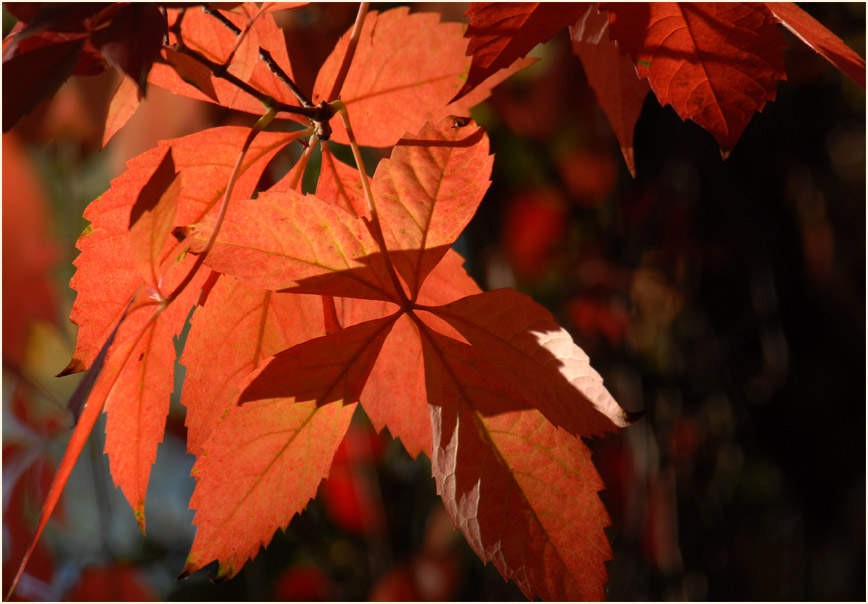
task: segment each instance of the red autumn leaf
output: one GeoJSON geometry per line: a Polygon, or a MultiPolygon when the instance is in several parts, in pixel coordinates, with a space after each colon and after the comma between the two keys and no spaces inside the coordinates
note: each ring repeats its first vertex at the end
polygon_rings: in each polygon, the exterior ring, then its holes
{"type": "Polygon", "coordinates": [[[159,285],[158,277],[163,249],[173,226],[181,184],[175,169],[171,147],[165,147],[163,157],[150,178],[143,186],[130,212],[130,221],[128,234],[132,258],[141,276],[155,288],[159,285]]]}
{"type": "Polygon", "coordinates": [[[606,114],[620,144],[628,168],[635,177],[635,164],[633,146],[634,129],[649,89],[647,80],[640,78],[630,57],[623,53],[617,41],[610,40],[608,14],[598,10],[594,4],[589,4],[585,12],[570,29],[573,52],[581,59],[588,82],[595,92],[598,102],[606,114]]]}
{"type": "MultiPolygon", "coordinates": [[[[282,193],[263,193],[257,199],[236,202],[231,205],[206,264],[219,272],[229,274],[256,287],[305,293],[389,300],[400,299],[387,270],[385,258],[381,255],[363,220],[341,208],[309,195],[303,196],[293,190],[282,193]]],[[[192,227],[193,251],[198,252],[213,232],[214,221],[213,217],[192,227]]]]}
{"type": "Polygon", "coordinates": [[[323,162],[317,185],[316,196],[324,200],[335,203],[358,216],[369,218],[370,217],[362,186],[357,169],[346,164],[335,158],[328,149],[328,143],[323,143],[323,162]]]}
{"type": "MultiPolygon", "coordinates": [[[[405,132],[417,132],[425,122],[437,123],[446,116],[454,114],[466,115],[471,105],[465,102],[449,104],[464,80],[470,63],[463,54],[467,42],[462,38],[463,27],[456,23],[440,23],[438,15],[426,13],[409,14],[409,8],[401,7],[381,13],[371,11],[366,17],[357,49],[339,97],[347,106],[356,139],[360,145],[382,147],[394,145],[405,132]]],[[[340,40],[319,71],[314,88],[313,99],[315,103],[334,100],[328,97],[349,43],[349,31],[340,40]]],[[[503,79],[502,74],[484,83],[479,95],[472,97],[473,104],[483,101],[494,85],[503,79]]],[[[343,144],[349,142],[344,127],[334,119],[332,139],[343,144]]],[[[515,65],[506,65],[510,73],[526,67],[531,62],[521,62],[515,65]]]]}
{"type": "Polygon", "coordinates": [[[193,471],[198,483],[190,505],[197,510],[194,522],[199,528],[184,571],[187,575],[217,558],[220,562],[219,578],[232,578],[262,545],[267,545],[276,529],[285,527],[294,514],[302,510],[328,472],[334,454],[347,428],[365,380],[395,317],[387,317],[357,325],[299,344],[268,359],[251,376],[246,386],[241,388],[240,406],[230,406],[210,435],[193,471]]]}
{"type": "Polygon", "coordinates": [[[156,5],[131,3],[122,5],[106,28],[96,30],[93,35],[94,41],[105,60],[132,79],[137,85],[141,96],[145,96],[148,75],[154,62],[159,55],[166,29],[166,19],[156,5]]]}
{"type": "MultiPolygon", "coordinates": [[[[112,182],[111,188],[87,208],[84,215],[92,224],[78,240],[77,246],[82,252],[75,262],[77,270],[71,284],[78,294],[70,319],[80,327],[73,360],[65,373],[80,371],[88,367],[121,316],[128,301],[143,281],[130,257],[126,238],[132,202],[156,168],[162,156],[161,148],[171,146],[176,170],[182,174],[175,224],[185,224],[201,219],[220,199],[247,132],[244,128],[225,127],[215,129],[168,141],[129,161],[128,170],[112,182]],[[112,284],[111,288],[104,287],[107,282],[112,284]]],[[[271,157],[292,138],[288,134],[265,133],[256,138],[247,155],[232,197],[238,198],[250,195],[271,157]]]]}
{"type": "MultiPolygon", "coordinates": [[[[360,401],[376,430],[388,428],[393,437],[400,439],[406,451],[415,458],[421,451],[431,458],[431,429],[425,389],[424,368],[419,332],[408,316],[402,316],[396,322],[384,344],[361,395],[360,401]]],[[[424,282],[418,300],[420,304],[438,306],[481,291],[463,269],[464,259],[450,249],[424,282]]],[[[344,299],[340,307],[341,322],[345,327],[369,320],[394,314],[397,309],[393,303],[344,299]]],[[[428,316],[429,322],[436,323],[436,318],[428,316]]]]}
{"type": "Polygon", "coordinates": [[[465,35],[470,39],[466,55],[474,57],[465,83],[453,98],[457,99],[466,94],[498,70],[509,67],[516,60],[523,57],[538,44],[546,42],[562,29],[573,24],[585,12],[586,3],[529,3],[475,2],[470,5],[465,14],[471,20],[465,35]]]}
{"type": "MultiPolygon", "coordinates": [[[[328,409],[331,403],[360,401],[377,429],[388,428],[414,456],[423,451],[432,456],[439,489],[453,517],[484,561],[493,560],[506,578],[514,577],[527,594],[558,598],[600,597],[606,573],[602,563],[610,554],[602,528],[609,521],[595,492],[601,487],[580,437],[597,435],[628,423],[626,416],[607,392],[582,351],[544,309],[518,293],[506,290],[481,294],[460,268],[460,256],[445,252],[472,213],[488,184],[468,186],[462,171],[448,168],[454,158],[460,166],[484,164],[480,177],[487,177],[487,146],[469,136],[452,143],[445,135],[452,125],[428,126],[417,136],[431,146],[398,148],[383,171],[391,185],[374,188],[374,205],[383,224],[385,250],[371,250],[365,223],[332,204],[290,190],[234,204],[207,261],[214,269],[260,280],[254,285],[332,295],[356,290],[340,303],[343,328],[275,354],[256,368],[238,398],[243,407],[277,404],[282,401],[309,401],[328,409]],[[405,291],[374,291],[371,267],[385,257],[419,295],[412,303],[405,291]],[[545,475],[544,482],[564,490],[578,475],[588,477],[567,491],[579,498],[583,520],[576,529],[568,527],[574,514],[551,489],[533,490],[523,476],[545,475]],[[505,530],[506,507],[499,507],[498,497],[503,495],[520,518],[516,532],[505,530]],[[531,433],[545,435],[533,460],[524,459],[531,433]],[[439,223],[441,207],[452,208],[459,226],[439,223]],[[441,262],[419,260],[428,248],[443,254],[441,262]],[[465,468],[457,493],[451,477],[465,468]],[[494,465],[476,465],[490,457],[502,460],[494,465]],[[473,491],[474,485],[484,485],[485,495],[473,491]]],[[[199,530],[207,530],[206,556],[197,552],[187,570],[194,570],[215,557],[221,560],[221,576],[232,576],[249,553],[289,519],[294,507],[253,531],[243,531],[241,554],[216,538],[210,510],[225,505],[214,500],[218,495],[207,488],[196,499],[199,530]]],[[[206,465],[219,445],[222,470],[235,446],[218,439],[219,426],[204,447],[206,465]]],[[[196,247],[211,234],[206,225],[192,229],[196,247]]],[[[307,483],[292,497],[311,497],[316,484],[307,483]]],[[[233,427],[233,438],[253,430],[246,425],[233,427]]],[[[270,499],[276,486],[267,486],[262,497],[270,499]]],[[[323,445],[320,455],[331,456],[331,449],[323,445]]],[[[244,507],[232,494],[231,505],[244,507]]]]}
{"type": "MultiPolygon", "coordinates": [[[[171,147],[176,170],[181,173],[180,188],[176,195],[177,214],[188,219],[203,215],[222,193],[209,184],[208,177],[227,178],[236,158],[244,130],[228,128],[169,141],[130,162],[130,169],[113,182],[111,188],[84,211],[93,224],[76,242],[81,252],[75,263],[78,268],[71,285],[79,292],[70,317],[81,326],[73,360],[64,373],[79,371],[91,365],[110,334],[113,341],[101,373],[89,398],[91,407],[99,408],[104,400],[108,416],[106,447],[115,483],[120,486],[134,510],[140,525],[144,529],[144,503],[150,468],[162,437],[173,382],[175,351],[172,339],[180,333],[206,275],[201,271],[174,304],[152,316],[153,306],[132,312],[117,329],[131,299],[140,287],[139,299],[151,295],[156,285],[164,295],[174,290],[191,270],[196,258],[189,256],[180,262],[169,256],[176,243],[164,237],[171,222],[165,208],[155,213],[163,215],[161,220],[137,220],[132,232],[134,242],[137,223],[161,234],[152,236],[147,228],[139,235],[140,241],[165,240],[158,253],[150,243],[145,245],[147,261],[136,262],[127,236],[134,204],[171,147]],[[148,286],[136,264],[153,263],[157,258],[168,261],[168,272],[155,271],[157,283],[148,286]],[[209,144],[206,152],[199,144],[209,144]],[[202,178],[203,169],[209,176],[202,178]]],[[[250,194],[269,158],[287,139],[285,135],[260,137],[237,184],[238,194],[250,194]]]]}
{"type": "Polygon", "coordinates": [[[710,132],[718,142],[724,158],[731,152],[754,112],[761,111],[767,101],[775,100],[775,82],[786,78],[781,50],[785,43],[766,6],[740,3],[657,3],[644,5],[607,3],[600,5],[610,13],[611,34],[634,59],[640,76],[646,79],[662,105],[671,104],[682,120],[691,119],[710,132]]]}
{"type": "Polygon", "coordinates": [[[568,333],[556,323],[550,313],[526,296],[513,290],[502,289],[463,298],[450,304],[429,310],[447,321],[489,362],[505,375],[525,398],[551,422],[573,434],[590,437],[630,424],[624,412],[604,387],[602,379],[590,366],[587,355],[574,343],[568,333]]]}
{"type": "Polygon", "coordinates": [[[409,286],[411,299],[415,297],[424,279],[467,225],[488,188],[493,158],[488,152],[488,139],[483,130],[473,122],[459,124],[456,120],[447,118],[435,126],[427,125],[411,138],[403,138],[394,149],[389,159],[381,161],[374,176],[372,188],[383,225],[383,233],[388,250],[404,252],[390,257],[397,271],[409,286]]]}
{"type": "Polygon", "coordinates": [[[854,81],[865,90],[865,60],[848,47],[834,34],[795,4],[787,2],[765,3],[776,21],[783,25],[795,35],[854,81]]]}
{"type": "Polygon", "coordinates": [[[479,350],[428,331],[423,338],[434,447],[432,466],[438,491],[455,526],[461,529],[473,549],[484,562],[492,561],[506,579],[513,579],[529,599],[570,601],[603,599],[606,571],[603,562],[611,557],[611,550],[602,529],[610,522],[597,493],[603,486],[590,459],[590,452],[579,438],[551,425],[539,412],[529,407],[518,391],[481,357],[479,350]]]}
{"type": "MultiPolygon", "coordinates": [[[[233,55],[238,37],[225,26],[199,9],[189,8],[184,13],[181,29],[184,44],[220,66],[231,57],[228,71],[260,91],[285,104],[298,105],[298,101],[286,85],[259,58],[259,47],[269,52],[277,64],[292,78],[292,73],[282,33],[277,27],[271,14],[263,12],[252,3],[245,3],[239,8],[240,14],[228,13],[224,15],[240,29],[247,32],[233,55]]],[[[263,103],[226,80],[210,74],[210,86],[203,84],[201,71],[188,61],[179,58],[169,50],[164,50],[164,55],[169,63],[181,65],[179,71],[167,64],[155,63],[148,81],[177,94],[217,103],[229,108],[261,115],[264,111],[263,103]],[[189,79],[193,86],[184,79],[189,79]]],[[[169,20],[170,27],[178,17],[178,10],[171,10],[169,20]]]]}
{"type": "Polygon", "coordinates": [[[199,455],[206,440],[220,415],[238,395],[237,385],[264,359],[311,338],[323,335],[321,306],[319,297],[287,294],[254,288],[225,275],[217,280],[204,303],[200,302],[191,320],[192,326],[180,361],[187,369],[181,401],[186,408],[187,446],[190,453],[199,455]]]}
{"type": "Polygon", "coordinates": [[[320,481],[327,476],[333,455],[350,422],[356,404],[318,406],[313,402],[289,402],[278,400],[230,407],[205,444],[205,454],[199,457],[193,471],[198,482],[189,506],[197,511],[193,522],[199,527],[183,573],[187,575],[215,560],[221,561],[217,579],[229,579],[239,572],[248,559],[256,555],[261,546],[267,546],[276,530],[287,526],[293,515],[300,512],[315,494],[320,481]]]}
{"type": "Polygon", "coordinates": [[[112,95],[109,103],[102,143],[103,148],[116,133],[122,129],[135,113],[140,104],[138,88],[135,82],[129,78],[123,77],[112,95]]]}
{"type": "Polygon", "coordinates": [[[3,86],[3,132],[7,132],[24,115],[30,112],[39,102],[53,94],[73,72],[84,44],[84,35],[76,34],[67,41],[39,46],[28,51],[21,48],[12,56],[4,53],[3,66],[3,76],[6,81],[16,84],[3,86]]]}

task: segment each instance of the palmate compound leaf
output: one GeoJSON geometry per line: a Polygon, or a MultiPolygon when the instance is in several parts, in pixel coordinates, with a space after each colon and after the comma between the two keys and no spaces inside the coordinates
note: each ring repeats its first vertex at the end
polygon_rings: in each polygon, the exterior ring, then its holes
{"type": "MultiPolygon", "coordinates": [[[[409,13],[409,8],[402,7],[379,13],[372,11],[367,14],[355,54],[339,97],[347,105],[356,139],[359,145],[386,147],[394,145],[405,132],[416,132],[426,121],[436,123],[448,115],[467,115],[471,107],[485,99],[492,88],[513,73],[534,62],[524,59],[508,65],[480,84],[468,98],[450,102],[465,80],[471,62],[464,54],[467,43],[463,36],[464,26],[457,23],[439,23],[439,15],[431,13],[409,13]]],[[[350,32],[346,32],[319,71],[314,88],[313,102],[332,101],[329,96],[348,45],[350,32]]],[[[333,140],[346,144],[348,140],[343,124],[333,119],[333,140]]]]}
{"type": "MultiPolygon", "coordinates": [[[[181,174],[181,186],[174,224],[187,224],[199,220],[219,202],[249,128],[222,127],[167,141],[127,162],[128,169],[112,182],[109,190],[88,206],[83,217],[92,223],[76,243],[81,253],[74,262],[77,270],[70,284],[78,293],[70,318],[79,328],[74,357],[64,374],[82,371],[88,367],[122,314],[129,299],[143,281],[130,257],[126,240],[131,207],[145,183],[156,168],[167,146],[172,148],[175,170],[181,174]]],[[[279,133],[261,133],[254,140],[245,158],[232,198],[241,199],[251,195],[269,160],[292,139],[290,135],[279,133]]]]}
{"type": "MultiPolygon", "coordinates": [[[[422,356],[422,343],[418,329],[407,315],[403,315],[397,321],[386,339],[359,400],[374,427],[379,431],[388,428],[393,437],[400,439],[407,452],[415,458],[422,451],[431,459],[432,454],[430,417],[426,392],[424,363],[422,356]]],[[[450,248],[422,285],[418,300],[420,304],[438,306],[482,291],[463,269],[464,259],[450,248]]],[[[393,303],[344,298],[337,301],[340,320],[344,327],[391,315],[397,309],[393,303]]],[[[448,331],[448,325],[438,324],[448,331]]]]}
{"type": "MultiPolygon", "coordinates": [[[[423,451],[433,458],[438,487],[457,527],[461,528],[484,561],[493,561],[506,578],[514,578],[530,597],[601,598],[609,549],[602,529],[609,521],[596,495],[601,485],[580,438],[599,434],[629,423],[625,414],[609,395],[583,353],[547,311],[523,295],[510,291],[480,293],[461,268],[461,258],[449,250],[432,250],[442,258],[425,279],[408,273],[407,281],[423,283],[416,302],[408,301],[406,291],[373,288],[372,268],[387,258],[397,266],[420,253],[415,249],[378,249],[361,256],[371,246],[358,218],[328,202],[288,191],[235,205],[240,214],[231,220],[238,228],[221,229],[214,251],[215,268],[255,281],[254,266],[276,262],[268,278],[281,275],[271,286],[319,294],[337,294],[339,284],[361,292],[361,300],[346,296],[336,301],[343,328],[266,358],[240,387],[239,408],[232,407],[205,444],[197,469],[197,541],[187,569],[190,573],[216,557],[221,563],[221,576],[230,576],[305,504],[325,472],[311,474],[287,496],[279,491],[283,482],[269,478],[261,493],[268,503],[291,497],[291,504],[263,523],[249,518],[263,513],[251,464],[258,463],[238,449],[238,431],[252,435],[245,445],[261,440],[270,427],[255,425],[259,406],[277,407],[291,400],[315,401],[322,411],[359,399],[377,428],[387,427],[415,455],[423,451]],[[313,245],[298,224],[300,215],[318,215],[320,243],[313,245]],[[565,509],[564,496],[575,498],[575,508],[565,509]],[[240,497],[232,486],[251,483],[240,497]],[[211,446],[219,450],[219,462],[211,460],[211,446]],[[344,270],[333,259],[343,257],[344,270]],[[361,238],[353,246],[350,235],[361,238]]],[[[282,468],[282,455],[298,452],[293,445],[277,445],[268,437],[269,468],[282,468]]],[[[398,182],[419,173],[421,159],[416,163],[394,162],[388,168],[398,182]]],[[[394,212],[386,228],[419,230],[410,212],[394,212]]],[[[324,439],[313,452],[331,459],[336,440],[324,439]]],[[[210,234],[206,225],[193,228],[193,238],[201,242],[210,234]]],[[[282,444],[299,431],[294,423],[277,438],[282,444]]],[[[436,217],[441,198],[427,195],[431,205],[426,211],[436,217]]],[[[443,186],[449,191],[461,177],[450,173],[443,186]]]]}
{"type": "Polygon", "coordinates": [[[781,50],[785,43],[768,9],[762,4],[732,3],[660,3],[644,4],[600,3],[614,17],[610,24],[612,36],[634,59],[640,76],[648,79],[651,88],[662,105],[671,104],[682,120],[691,119],[710,132],[716,139],[725,158],[731,152],[753,114],[762,110],[766,102],[775,99],[775,83],[786,78],[781,50]]]}
{"type": "MultiPolygon", "coordinates": [[[[196,260],[190,255],[182,259],[170,256],[176,243],[170,236],[163,245],[153,244],[147,230],[137,235],[135,226],[149,223],[165,237],[167,230],[164,220],[149,221],[141,216],[134,223],[133,235],[129,235],[131,215],[135,203],[171,148],[175,169],[180,175],[180,189],[176,195],[175,219],[186,222],[202,216],[222,195],[219,182],[226,183],[248,130],[241,128],[223,128],[169,141],[129,161],[127,171],[113,181],[109,190],[85,209],[85,216],[92,224],[76,243],[81,252],[75,263],[77,270],[70,284],[78,293],[70,318],[80,326],[74,356],[64,375],[88,368],[124,313],[130,299],[140,290],[139,298],[148,297],[148,288],[158,286],[165,295],[180,283],[196,260]],[[159,262],[168,270],[153,283],[141,274],[158,272],[150,268],[142,269],[147,262],[159,262]]],[[[121,487],[143,528],[143,512],[150,468],[162,437],[173,382],[175,351],[172,339],[179,334],[196,299],[207,271],[201,271],[179,297],[152,321],[153,305],[132,312],[124,321],[107,353],[105,365],[90,395],[88,405],[101,405],[104,398],[107,415],[106,447],[115,484],[121,487]]],[[[288,141],[288,134],[263,134],[254,141],[236,186],[236,194],[250,196],[270,157],[288,141]]],[[[155,208],[166,202],[160,193],[155,208]]]]}
{"type": "Polygon", "coordinates": [[[617,41],[610,40],[609,31],[608,13],[599,11],[596,4],[588,4],[586,10],[576,22],[569,27],[573,51],[581,60],[588,83],[592,88],[616,135],[629,170],[635,177],[635,165],[633,140],[635,125],[641,112],[642,106],[650,88],[646,79],[640,78],[630,57],[622,52],[617,41]]]}

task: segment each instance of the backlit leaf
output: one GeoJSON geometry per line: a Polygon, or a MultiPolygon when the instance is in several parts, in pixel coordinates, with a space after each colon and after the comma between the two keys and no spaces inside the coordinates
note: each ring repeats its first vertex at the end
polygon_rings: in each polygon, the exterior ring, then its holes
{"type": "Polygon", "coordinates": [[[633,57],[640,77],[647,78],[661,105],[671,104],[682,120],[691,119],[714,135],[724,156],[731,152],[753,114],[762,110],[766,102],[775,99],[775,82],[786,78],[781,50],[785,43],[768,9],[762,4],[728,3],[668,3],[634,4],[604,3],[602,7],[615,17],[610,25],[612,34],[623,50],[633,57]]]}
{"type": "Polygon", "coordinates": [[[633,141],[634,129],[649,89],[647,80],[640,78],[630,57],[622,52],[618,42],[609,39],[608,13],[597,11],[596,5],[589,4],[585,12],[570,29],[573,52],[581,59],[585,74],[619,141],[628,168],[635,177],[635,166],[633,141]]]}
{"type": "Polygon", "coordinates": [[[628,418],[603,385],[603,380],[591,367],[587,356],[573,341],[569,334],[556,323],[549,312],[526,296],[511,289],[502,289],[463,298],[455,302],[429,310],[450,324],[475,347],[479,354],[510,381],[528,403],[540,411],[548,421],[572,434],[589,437],[628,425],[628,418]]]}
{"type": "Polygon", "coordinates": [[[771,2],[765,4],[771,12],[775,20],[783,25],[805,43],[858,84],[865,90],[865,60],[848,47],[834,34],[795,4],[788,2],[771,2]]]}
{"type": "Polygon", "coordinates": [[[484,562],[492,561],[506,579],[513,579],[529,599],[539,598],[556,601],[603,600],[606,571],[603,562],[611,557],[611,550],[603,529],[610,521],[597,493],[604,486],[593,465],[589,451],[581,439],[551,425],[538,411],[531,409],[512,386],[500,379],[498,372],[484,360],[477,349],[428,331],[423,338],[434,447],[432,466],[438,489],[454,525],[462,530],[470,545],[484,562]]]}
{"type": "Polygon", "coordinates": [[[537,44],[546,42],[561,30],[573,24],[585,10],[587,3],[573,3],[473,2],[464,15],[471,20],[465,36],[470,39],[466,53],[473,58],[466,81],[454,97],[459,99],[497,71],[508,67],[533,49],[537,44]]]}
{"type": "MultiPolygon", "coordinates": [[[[258,288],[306,293],[388,300],[399,300],[385,263],[363,220],[336,206],[309,195],[304,196],[292,190],[284,193],[264,193],[254,200],[245,200],[232,203],[214,245],[205,263],[216,271],[232,275],[258,288]]],[[[212,234],[213,222],[212,218],[191,227],[194,252],[198,252],[212,234]]]]}
{"type": "Polygon", "coordinates": [[[293,515],[302,511],[310,499],[315,496],[319,482],[328,475],[334,453],[349,426],[355,407],[353,403],[318,406],[313,401],[292,403],[282,400],[271,400],[230,407],[205,444],[205,453],[199,456],[193,472],[198,482],[189,506],[197,511],[193,522],[199,527],[182,575],[189,575],[214,560],[221,561],[217,579],[229,579],[236,575],[247,561],[258,553],[261,546],[267,546],[276,530],[287,526],[293,515]]]}
{"type": "Polygon", "coordinates": [[[200,455],[203,445],[220,415],[239,396],[237,385],[264,359],[311,338],[323,335],[322,307],[318,297],[274,292],[252,287],[223,274],[212,288],[205,303],[196,309],[181,361],[187,368],[181,402],[186,407],[187,445],[189,453],[200,455]]]}
{"type": "Polygon", "coordinates": [[[411,139],[406,137],[393,149],[390,159],[379,162],[373,181],[372,189],[383,226],[383,234],[389,250],[404,252],[391,255],[392,262],[410,288],[411,297],[415,296],[425,278],[472,218],[488,187],[493,158],[488,152],[488,137],[473,121],[466,124],[447,118],[435,126],[427,124],[411,139]]]}
{"type": "Polygon", "coordinates": [[[181,186],[172,157],[171,147],[165,147],[163,157],[152,175],[142,188],[131,210],[128,236],[133,259],[141,276],[153,286],[158,287],[158,276],[161,253],[172,228],[181,186]]]}
{"type": "MultiPolygon", "coordinates": [[[[449,103],[464,82],[471,61],[464,54],[467,42],[463,38],[463,25],[455,23],[439,23],[439,15],[427,13],[410,13],[408,8],[402,7],[379,13],[372,11],[368,13],[355,54],[340,95],[348,109],[357,142],[362,145],[381,147],[394,145],[405,132],[416,133],[425,122],[437,123],[445,117],[453,114],[466,115],[471,105],[480,102],[490,94],[490,89],[503,79],[503,73],[481,84],[479,92],[466,102],[449,103]]],[[[313,99],[315,103],[328,99],[349,41],[348,31],[340,40],[319,71],[314,88],[313,99]]],[[[344,127],[339,120],[332,120],[333,140],[343,144],[348,142],[344,127]]],[[[512,73],[529,65],[529,61],[504,66],[512,73]]]]}
{"type": "MultiPolygon", "coordinates": [[[[241,14],[225,13],[226,17],[240,29],[250,24],[249,30],[231,60],[227,70],[258,90],[285,104],[298,105],[298,101],[286,85],[268,67],[259,57],[259,47],[269,51],[277,64],[292,78],[292,73],[282,33],[277,27],[271,14],[263,12],[253,3],[245,3],[238,9],[241,14]]],[[[227,81],[211,75],[211,88],[204,92],[202,84],[190,85],[170,65],[155,63],[148,81],[174,93],[216,103],[237,110],[261,115],[265,113],[265,108],[259,100],[227,81]],[[209,94],[212,88],[217,100],[209,94]]],[[[185,45],[221,66],[228,59],[237,39],[236,35],[216,19],[206,14],[198,7],[188,7],[182,21],[181,31],[185,45]]],[[[178,9],[169,10],[169,25],[173,24],[178,16],[178,9]]]]}

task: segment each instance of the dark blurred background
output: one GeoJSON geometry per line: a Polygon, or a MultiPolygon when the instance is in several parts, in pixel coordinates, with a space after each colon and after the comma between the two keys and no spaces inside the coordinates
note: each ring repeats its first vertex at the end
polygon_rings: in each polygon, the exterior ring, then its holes
{"type": "MultiPolygon", "coordinates": [[[[629,429],[590,443],[607,488],[601,495],[612,517],[609,598],[616,600],[866,600],[865,92],[787,32],[787,81],[778,84],[776,101],[754,116],[731,156],[723,162],[711,135],[648,97],[634,134],[637,177],[631,179],[612,133],[564,33],[533,52],[539,63],[505,83],[473,116],[488,129],[496,157],[492,188],[457,247],[482,288],[516,287],[548,307],[587,353],[621,406],[645,416],[629,429]]],[[[188,503],[193,484],[184,444],[183,407],[177,404],[184,370],[179,365],[172,414],[150,483],[148,537],[142,536],[122,496],[112,487],[100,433],[91,439],[65,493],[63,510],[49,526],[18,593],[28,599],[311,600],[522,600],[521,592],[479,561],[445,517],[425,458],[413,462],[387,434],[375,435],[363,414],[357,418],[318,497],[233,581],[215,586],[204,573],[176,582],[194,535],[188,503]]],[[[53,379],[72,355],[75,333],[67,318],[75,295],[68,287],[84,207],[107,188],[127,160],[157,142],[221,124],[250,123],[250,117],[150,88],[148,99],[124,131],[100,151],[105,105],[118,80],[112,75],[72,79],[3,138],[3,585],[11,580],[69,433],[70,419],[63,407],[78,378],[53,379]]],[[[298,85],[310,91],[319,65],[355,16],[357,5],[312,5],[281,16],[298,85]]],[[[865,4],[822,4],[802,6],[865,57],[865,4]]],[[[446,20],[463,20],[464,4],[423,4],[412,10],[441,12],[446,20]]],[[[4,12],[4,35],[13,24],[4,12]]]]}

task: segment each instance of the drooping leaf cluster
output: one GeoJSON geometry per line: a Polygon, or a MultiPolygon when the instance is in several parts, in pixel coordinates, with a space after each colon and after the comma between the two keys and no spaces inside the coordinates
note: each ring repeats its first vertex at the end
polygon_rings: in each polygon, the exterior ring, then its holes
{"type": "Polygon", "coordinates": [[[88,371],[72,403],[80,417],[39,523],[40,532],[98,415],[106,410],[106,450],[115,484],[123,491],[143,532],[148,481],[168,413],[176,355],[174,344],[193,308],[192,325],[180,361],[187,369],[183,390],[189,452],[195,455],[195,537],[183,575],[219,561],[218,578],[231,578],[314,497],[359,404],[379,431],[385,428],[414,456],[426,454],[449,517],[484,563],[490,561],[531,599],[603,599],[610,547],[603,531],[609,519],[597,493],[603,487],[583,440],[630,423],[580,349],[544,308],[512,289],[482,292],[451,248],[487,192],[493,163],[485,130],[465,115],[502,80],[533,62],[524,55],[565,28],[632,167],[632,131],[647,90],[713,133],[725,154],[733,148],[752,114],[770,100],[783,73],[779,21],[864,86],[864,61],[793,5],[471,4],[468,28],[402,7],[377,13],[363,7],[354,30],[343,36],[321,68],[309,96],[292,83],[292,63],[271,12],[294,7],[282,3],[242,4],[231,8],[133,9],[119,4],[78,15],[44,7],[16,13],[21,20],[4,50],[4,61],[28,82],[9,115],[4,108],[4,130],[82,65],[107,61],[127,75],[111,100],[104,142],[132,116],[148,84],[264,118],[252,128],[222,126],[168,141],[128,161],[128,168],[84,213],[91,225],[79,239],[73,288],[79,293],[70,318],[80,327],[75,354],[65,373],[88,371]],[[256,188],[274,155],[297,141],[305,146],[296,166],[265,191],[256,188]],[[310,157],[318,149],[323,161],[314,194],[302,192],[300,183],[310,157]],[[357,146],[392,148],[369,178],[357,146]],[[47,52],[55,66],[40,85],[23,76],[47,52]],[[328,139],[353,147],[356,166],[339,161],[329,150],[328,139]],[[127,36],[132,10],[145,11],[147,27],[127,36]],[[283,131],[265,131],[272,119],[299,122],[283,131]]]}

